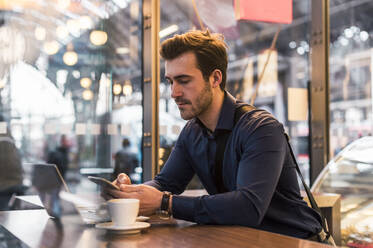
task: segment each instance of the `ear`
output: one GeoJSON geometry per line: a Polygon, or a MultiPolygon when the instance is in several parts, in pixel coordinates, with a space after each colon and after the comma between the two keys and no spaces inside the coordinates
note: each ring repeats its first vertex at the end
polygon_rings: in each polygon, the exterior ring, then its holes
{"type": "Polygon", "coordinates": [[[213,88],[220,87],[220,83],[222,82],[222,73],[219,69],[215,69],[210,75],[210,78],[209,78],[211,85],[213,88]]]}

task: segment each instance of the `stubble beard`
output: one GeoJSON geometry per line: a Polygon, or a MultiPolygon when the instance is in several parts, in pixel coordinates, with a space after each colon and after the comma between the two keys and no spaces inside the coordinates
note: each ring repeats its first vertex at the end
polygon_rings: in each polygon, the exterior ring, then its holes
{"type": "Polygon", "coordinates": [[[212,90],[210,84],[207,82],[205,82],[205,86],[203,90],[201,92],[196,98],[195,104],[190,103],[191,107],[191,110],[181,109],[180,110],[179,108],[182,119],[187,120],[197,117],[202,114],[202,113],[208,109],[212,102],[212,90]]]}

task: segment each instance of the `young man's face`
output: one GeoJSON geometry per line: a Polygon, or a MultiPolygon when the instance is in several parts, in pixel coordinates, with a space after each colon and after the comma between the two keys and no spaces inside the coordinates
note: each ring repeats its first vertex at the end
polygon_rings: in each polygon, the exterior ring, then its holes
{"type": "Polygon", "coordinates": [[[201,72],[197,67],[196,55],[192,52],[187,52],[172,60],[167,60],[165,64],[165,76],[167,80],[171,85],[171,96],[175,101],[180,111],[181,117],[186,121],[198,116],[208,109],[212,101],[212,89],[210,83],[205,81],[201,72]]]}

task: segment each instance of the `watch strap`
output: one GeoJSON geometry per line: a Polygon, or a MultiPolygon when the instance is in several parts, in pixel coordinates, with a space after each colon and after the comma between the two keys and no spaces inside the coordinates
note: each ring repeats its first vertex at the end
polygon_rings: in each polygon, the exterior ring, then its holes
{"type": "Polygon", "coordinates": [[[169,203],[171,195],[171,193],[167,191],[164,191],[163,194],[161,204],[161,211],[169,212],[169,203]]]}

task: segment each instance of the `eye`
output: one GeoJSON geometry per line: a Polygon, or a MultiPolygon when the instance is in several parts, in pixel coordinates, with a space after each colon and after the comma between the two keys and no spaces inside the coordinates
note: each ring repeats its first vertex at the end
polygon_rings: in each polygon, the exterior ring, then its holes
{"type": "Polygon", "coordinates": [[[180,80],[179,83],[182,84],[186,84],[191,80],[180,80]]]}
{"type": "Polygon", "coordinates": [[[166,79],[167,83],[171,85],[174,83],[169,79],[166,79]]]}

